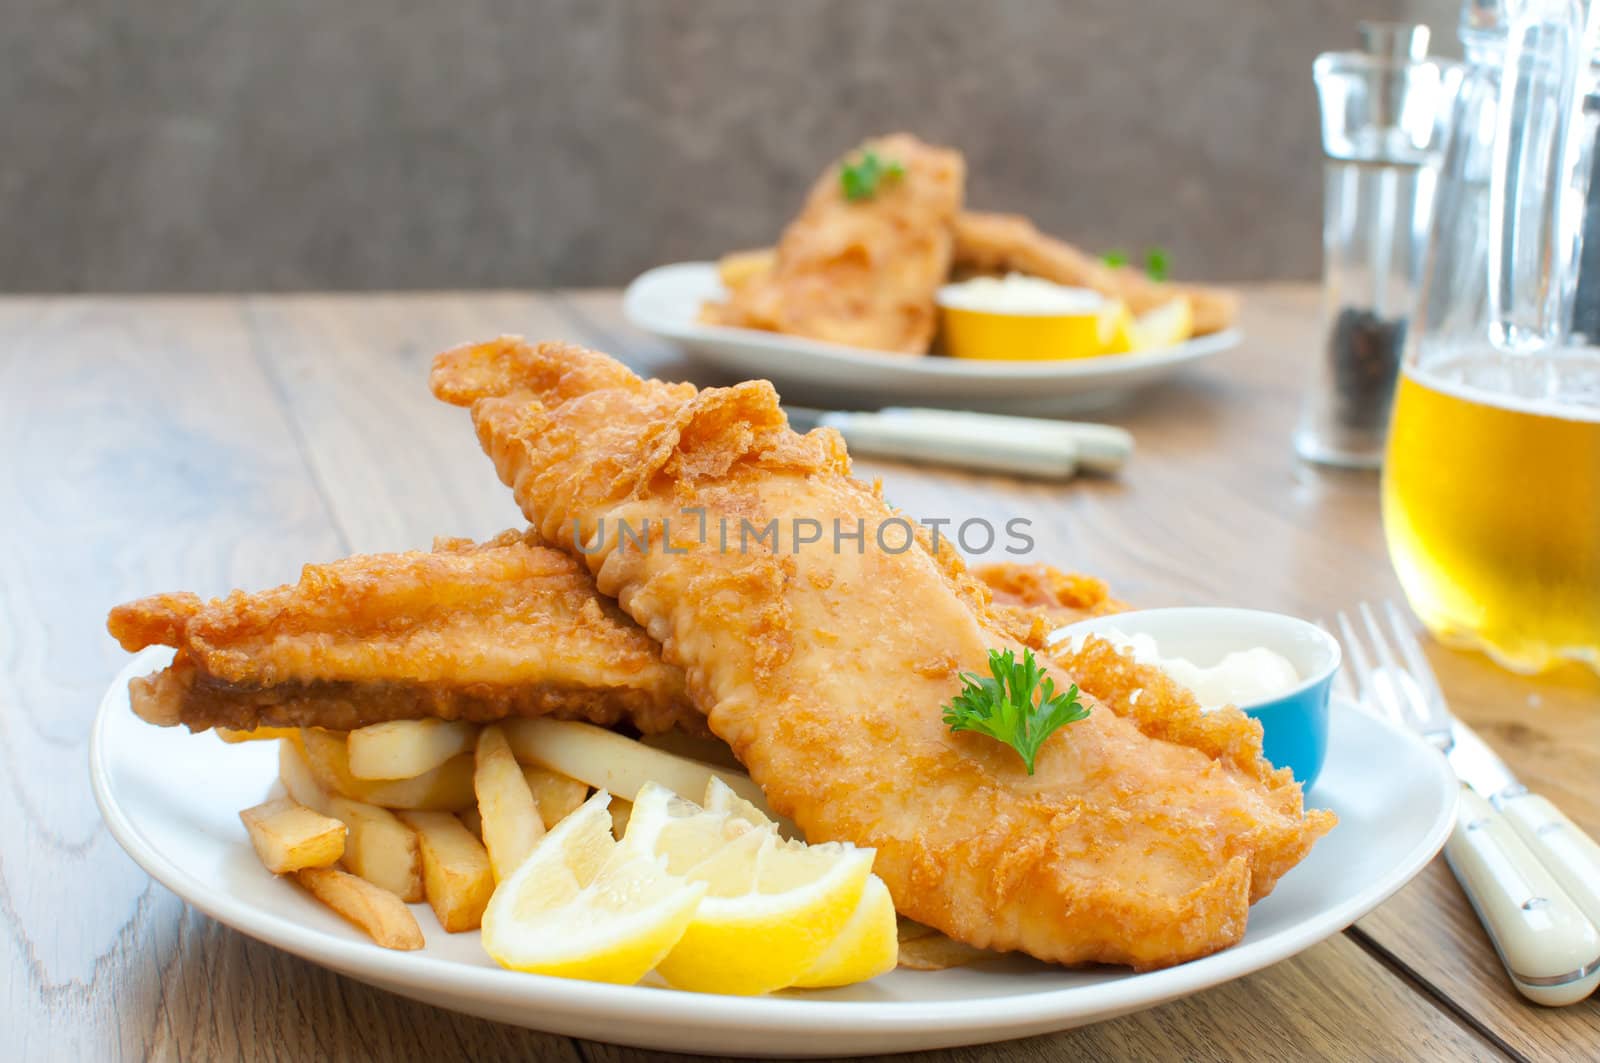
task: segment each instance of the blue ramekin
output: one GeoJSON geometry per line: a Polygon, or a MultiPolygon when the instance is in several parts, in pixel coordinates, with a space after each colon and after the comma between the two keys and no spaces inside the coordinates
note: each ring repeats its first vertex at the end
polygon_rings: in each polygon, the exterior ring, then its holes
{"type": "Polygon", "coordinates": [[[1288,767],[1307,791],[1314,784],[1327,753],[1331,683],[1342,661],[1339,643],[1316,625],[1292,616],[1256,610],[1216,607],[1184,607],[1129,611],[1081,621],[1052,632],[1052,642],[1113,629],[1126,635],[1145,634],[1153,638],[1162,657],[1184,657],[1203,667],[1216,664],[1229,652],[1263,646],[1289,659],[1303,680],[1296,686],[1270,698],[1239,704],[1239,708],[1263,724],[1265,757],[1275,766],[1288,767]]]}

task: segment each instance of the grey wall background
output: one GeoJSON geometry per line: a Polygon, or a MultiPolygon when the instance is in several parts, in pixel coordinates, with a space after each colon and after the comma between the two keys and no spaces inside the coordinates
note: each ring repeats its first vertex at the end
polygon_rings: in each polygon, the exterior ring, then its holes
{"type": "Polygon", "coordinates": [[[868,134],[903,128],[964,149],[970,163],[969,204],[1028,212],[1046,228],[1093,248],[1165,246],[1181,275],[1215,279],[1312,278],[1319,269],[1320,164],[1310,64],[1317,51],[1351,45],[1358,17],[1413,18],[1435,24],[1437,42],[1452,47],[1455,4],[1446,0],[1083,2],[928,0],[558,0],[430,4],[382,0],[0,0],[0,291],[470,287],[620,284],[650,265],[770,242],[824,162],[868,134]]]}

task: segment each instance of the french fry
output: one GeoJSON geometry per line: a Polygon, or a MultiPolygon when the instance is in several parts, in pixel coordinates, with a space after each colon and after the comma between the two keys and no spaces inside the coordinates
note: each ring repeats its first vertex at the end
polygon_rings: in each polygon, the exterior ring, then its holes
{"type": "Polygon", "coordinates": [[[476,929],[494,889],[495,881],[486,849],[453,814],[437,811],[405,811],[399,817],[417,832],[421,853],[426,897],[443,928],[452,933],[476,929]]]}
{"type": "Polygon", "coordinates": [[[472,782],[473,762],[472,754],[462,754],[423,774],[409,779],[376,781],[356,778],[349,770],[347,745],[344,733],[308,728],[301,731],[301,738],[311,770],[319,783],[330,792],[385,808],[439,811],[454,811],[471,806],[475,801],[472,782]]]}
{"type": "Polygon", "coordinates": [[[483,833],[483,826],[481,814],[477,807],[471,807],[460,811],[457,815],[467,829],[481,842],[483,833]]]}
{"type": "Polygon", "coordinates": [[[545,829],[549,829],[583,804],[591,790],[587,784],[536,765],[523,764],[522,771],[525,781],[532,793],[545,829]]]}
{"type": "Polygon", "coordinates": [[[381,947],[399,950],[415,950],[424,947],[424,938],[415,918],[400,897],[357,876],[332,868],[307,868],[296,872],[296,880],[322,903],[364,931],[381,947]]]}
{"type": "Polygon", "coordinates": [[[772,270],[776,260],[776,248],[764,248],[728,253],[718,261],[719,278],[725,287],[731,291],[737,289],[755,278],[772,270]]]}
{"type": "Polygon", "coordinates": [[[318,781],[307,759],[300,735],[297,729],[292,735],[281,740],[279,748],[279,778],[289,796],[299,803],[324,815],[329,815],[330,796],[318,781]]]}
{"type": "Polygon", "coordinates": [[[298,734],[298,728],[264,726],[249,730],[240,730],[218,726],[214,729],[217,735],[223,742],[231,744],[254,741],[281,739],[298,734]]]}
{"type": "Polygon", "coordinates": [[[731,789],[770,816],[762,791],[749,777],[646,746],[635,740],[586,723],[539,718],[523,718],[502,723],[508,741],[518,761],[537,764],[631,802],[646,782],[655,782],[681,795],[702,795],[711,776],[721,778],[731,789]]]}
{"type": "Polygon", "coordinates": [[[418,902],[424,900],[424,893],[419,844],[415,832],[389,811],[377,806],[343,797],[332,797],[329,803],[329,815],[345,824],[349,831],[346,841],[343,863],[354,874],[408,902],[418,902]]]}
{"type": "Polygon", "coordinates": [[[323,815],[288,798],[277,798],[238,813],[263,865],[275,874],[283,874],[310,867],[324,867],[336,863],[344,853],[347,829],[342,822],[323,815]]]}
{"type": "Polygon", "coordinates": [[[500,727],[488,725],[479,733],[475,756],[474,784],[481,820],[481,838],[489,856],[495,880],[501,881],[510,876],[525,858],[545,829],[533,795],[500,727]]]}
{"type": "Polygon", "coordinates": [[[734,756],[730,747],[717,738],[693,735],[677,730],[642,736],[639,740],[644,745],[678,756],[703,763],[714,768],[720,768],[743,774],[744,770],[734,756]]]}
{"type": "Polygon", "coordinates": [[[479,729],[474,724],[436,719],[387,721],[348,732],[348,762],[350,774],[358,779],[371,780],[409,779],[433,770],[453,758],[472,749],[479,729]]]}
{"type": "Polygon", "coordinates": [[[961,943],[935,931],[925,935],[900,940],[898,965],[912,970],[933,971],[968,965],[981,961],[995,958],[998,954],[961,943]]]}

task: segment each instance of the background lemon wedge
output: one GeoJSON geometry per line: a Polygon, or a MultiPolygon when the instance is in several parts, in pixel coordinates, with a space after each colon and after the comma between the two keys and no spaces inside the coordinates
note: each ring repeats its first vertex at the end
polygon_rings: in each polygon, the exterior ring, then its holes
{"type": "Polygon", "coordinates": [[[1132,319],[1129,328],[1129,349],[1135,351],[1151,350],[1175,346],[1188,340],[1193,335],[1193,314],[1190,302],[1187,298],[1179,297],[1132,319]]]}

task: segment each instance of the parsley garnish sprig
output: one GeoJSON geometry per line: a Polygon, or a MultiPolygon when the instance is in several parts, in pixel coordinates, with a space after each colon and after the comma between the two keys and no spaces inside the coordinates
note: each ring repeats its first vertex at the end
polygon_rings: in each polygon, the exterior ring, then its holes
{"type": "MultiPolygon", "coordinates": [[[[1156,247],[1146,250],[1144,261],[1144,270],[1151,281],[1164,282],[1169,278],[1170,261],[1168,253],[1162,248],[1156,247]]],[[[1107,267],[1118,268],[1127,266],[1131,263],[1128,253],[1122,250],[1112,250],[1102,255],[1102,261],[1107,267]]]]}
{"type": "Polygon", "coordinates": [[[1065,725],[1087,718],[1090,711],[1078,702],[1078,687],[1074,684],[1063,694],[1056,694],[1054,680],[1048,677],[1029,649],[1024,649],[1020,663],[1012,651],[991,650],[989,661],[991,677],[981,677],[973,673],[961,673],[962,691],[943,708],[943,721],[953,731],[969,731],[983,734],[1014,748],[1023,759],[1029,775],[1033,775],[1036,756],[1047,736],[1065,725]]]}
{"type": "Polygon", "coordinates": [[[854,162],[847,159],[841,167],[840,176],[842,193],[849,202],[858,202],[873,198],[884,182],[902,179],[906,173],[903,164],[895,160],[882,161],[874,151],[866,148],[854,162]]]}

